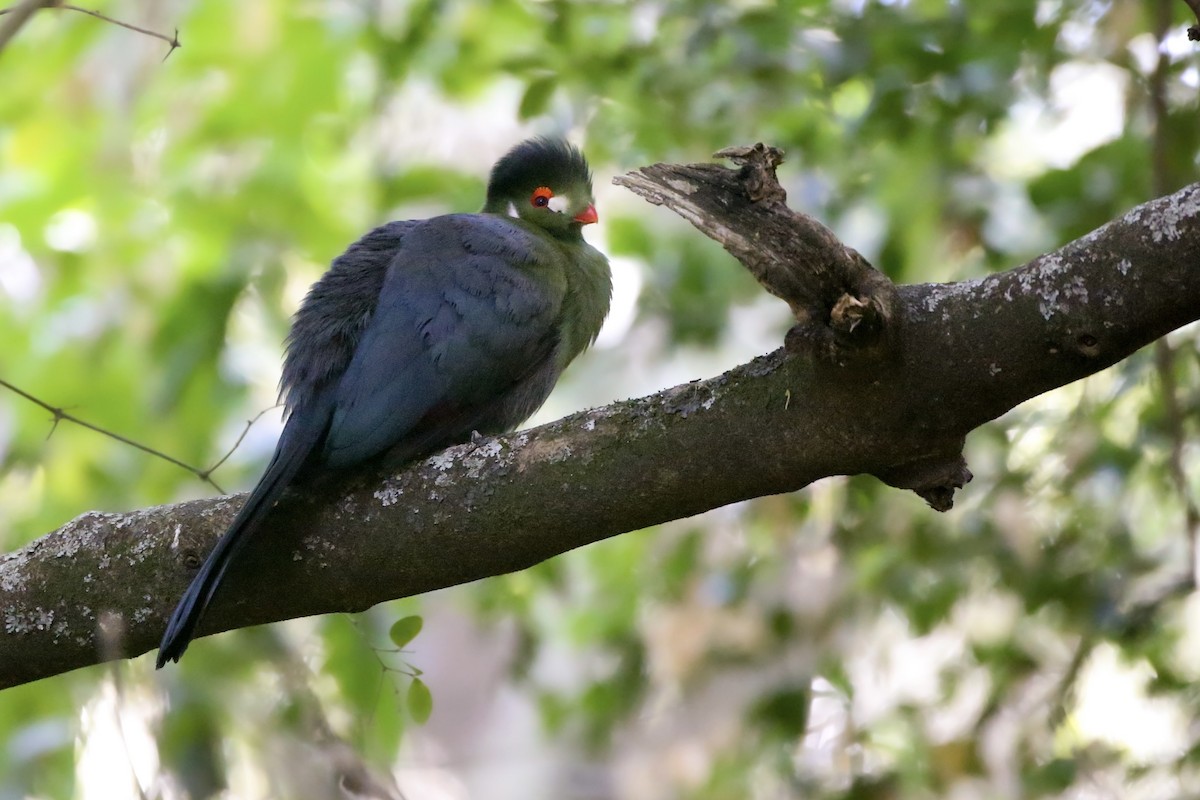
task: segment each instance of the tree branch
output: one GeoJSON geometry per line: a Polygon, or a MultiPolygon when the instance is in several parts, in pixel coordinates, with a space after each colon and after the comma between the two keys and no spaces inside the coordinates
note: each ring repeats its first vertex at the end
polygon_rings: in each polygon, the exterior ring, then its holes
{"type": "Polygon", "coordinates": [[[177,49],[182,46],[178,37],[178,29],[170,36],[110,17],[100,12],[64,3],[59,0],[33,0],[9,9],[0,9],[0,15],[13,15],[5,26],[0,26],[0,50],[2,50],[28,18],[37,10],[48,7],[79,12],[123,28],[162,40],[170,46],[163,58],[163,62],[177,49]]]}
{"type": "MultiPolygon", "coordinates": [[[[827,475],[867,473],[921,492],[937,506],[947,507],[955,485],[969,478],[960,453],[965,434],[1025,400],[1098,371],[1200,315],[1200,183],[1146,204],[1086,236],[1012,271],[960,283],[889,287],[834,239],[777,259],[778,268],[793,270],[808,328],[832,325],[842,297],[863,297],[895,315],[880,317],[883,348],[832,332],[832,358],[791,357],[782,349],[711,379],[578,414],[539,428],[450,449],[397,473],[366,471],[342,482],[308,487],[283,501],[262,535],[248,545],[201,627],[207,633],[313,614],[361,610],[382,601],[518,570],[587,543],[753,497],[793,491],[827,475]],[[825,285],[804,276],[810,265],[843,261],[848,271],[816,269],[820,275],[849,276],[849,284],[825,285]],[[872,357],[852,357],[861,345],[872,357]]],[[[241,497],[222,497],[116,514],[90,512],[0,560],[0,687],[16,685],[114,657],[139,655],[156,646],[167,616],[200,562],[240,505],[241,497]],[[120,651],[101,650],[101,643],[116,641],[120,651]]],[[[769,185],[754,191],[755,171],[657,165],[642,171],[664,202],[691,204],[689,219],[706,230],[725,229],[753,255],[779,247],[764,231],[812,235],[769,185]]],[[[769,281],[783,280],[769,267],[757,270],[769,281]]]]}
{"type": "Polygon", "coordinates": [[[0,53],[4,50],[9,43],[26,23],[38,10],[54,4],[57,0],[27,0],[10,9],[0,12],[8,17],[0,22],[0,53]]]}
{"type": "MultiPolygon", "coordinates": [[[[1197,18],[1200,22],[1200,0],[1184,0],[1185,3],[1197,18]]],[[[1200,25],[1192,25],[1187,30],[1188,38],[1192,41],[1200,41],[1200,25]]]]}

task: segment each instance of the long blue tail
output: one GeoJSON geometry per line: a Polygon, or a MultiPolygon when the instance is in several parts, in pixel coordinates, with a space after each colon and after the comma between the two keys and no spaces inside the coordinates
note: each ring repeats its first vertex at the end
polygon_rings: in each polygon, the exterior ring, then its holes
{"type": "Polygon", "coordinates": [[[324,426],[312,426],[310,420],[298,420],[295,414],[288,421],[274,455],[264,474],[185,592],[172,614],[161,642],[155,668],[161,668],[169,661],[178,661],[194,636],[198,624],[221,583],[229,566],[243,545],[259,527],[283,492],[301,470],[323,435],[324,426]]]}

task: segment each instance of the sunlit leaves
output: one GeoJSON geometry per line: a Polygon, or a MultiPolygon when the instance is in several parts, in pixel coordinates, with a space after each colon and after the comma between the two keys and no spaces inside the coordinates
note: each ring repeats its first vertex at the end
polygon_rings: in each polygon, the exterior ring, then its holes
{"type": "Polygon", "coordinates": [[[433,697],[427,685],[419,678],[413,678],[406,695],[407,708],[414,721],[419,724],[425,724],[431,715],[433,706],[433,697]]]}
{"type": "Polygon", "coordinates": [[[389,638],[396,647],[402,649],[408,645],[421,631],[423,624],[423,620],[420,616],[410,615],[397,620],[391,627],[389,631],[389,638]]]}
{"type": "Polygon", "coordinates": [[[554,75],[537,77],[531,81],[526,88],[518,108],[518,117],[523,120],[539,115],[546,111],[557,84],[557,80],[554,75]]]}

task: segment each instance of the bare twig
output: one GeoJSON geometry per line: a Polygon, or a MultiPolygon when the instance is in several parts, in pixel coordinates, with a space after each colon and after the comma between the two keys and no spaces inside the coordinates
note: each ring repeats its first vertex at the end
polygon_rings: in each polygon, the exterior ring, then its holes
{"type": "MultiPolygon", "coordinates": [[[[225,494],[225,490],[211,478],[210,473],[228,457],[228,453],[217,465],[207,470],[197,468],[169,455],[143,444],[79,418],[67,412],[63,408],[54,406],[0,378],[0,387],[5,388],[48,411],[53,415],[53,424],[51,434],[60,421],[65,420],[162,459],[190,472],[211,485],[219,492],[225,494]]],[[[244,431],[238,442],[246,435],[244,431]]]]}
{"type": "Polygon", "coordinates": [[[51,436],[61,420],[69,421],[152,455],[163,459],[192,473],[198,478],[214,487],[218,492],[225,493],[224,489],[212,479],[211,475],[228,460],[241,444],[250,430],[266,413],[280,407],[279,403],[259,411],[252,419],[246,421],[245,426],[231,447],[211,466],[203,469],[192,466],[171,456],[74,416],[61,407],[54,406],[0,378],[0,387],[6,388],[51,413],[53,417],[51,430],[47,436],[51,436]]]}
{"type": "Polygon", "coordinates": [[[115,25],[159,39],[167,43],[170,47],[163,60],[170,56],[173,51],[181,47],[177,28],[171,37],[164,34],[115,19],[99,12],[67,4],[62,4],[55,7],[75,11],[92,16],[115,25]]]}
{"type": "Polygon", "coordinates": [[[0,25],[0,53],[36,11],[53,4],[56,0],[26,0],[12,8],[0,11],[0,14],[10,15],[0,25]]]}
{"type": "Polygon", "coordinates": [[[0,27],[0,50],[24,23],[32,13],[40,8],[50,7],[82,13],[129,30],[159,39],[171,46],[163,60],[170,56],[173,51],[181,47],[177,28],[171,36],[110,17],[100,12],[52,0],[34,0],[13,8],[0,10],[0,15],[13,14],[18,20],[13,27],[12,32],[5,37],[5,29],[0,27]]]}
{"type": "Polygon", "coordinates": [[[198,477],[204,480],[208,480],[211,473],[223,465],[242,443],[252,426],[268,412],[279,407],[282,404],[278,403],[262,410],[251,419],[247,421],[243,430],[234,443],[224,455],[214,464],[208,468],[197,473],[198,477]]]}

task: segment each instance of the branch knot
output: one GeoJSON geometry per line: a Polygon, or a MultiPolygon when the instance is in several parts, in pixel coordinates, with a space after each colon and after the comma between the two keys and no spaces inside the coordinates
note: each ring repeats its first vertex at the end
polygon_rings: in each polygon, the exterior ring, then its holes
{"type": "Polygon", "coordinates": [[[784,152],[779,148],[759,142],[752,146],[733,146],[725,148],[714,153],[714,158],[724,158],[732,161],[741,168],[738,176],[751,202],[776,202],[781,204],[786,202],[786,192],[779,183],[776,174],[776,168],[784,162],[784,152]]]}

